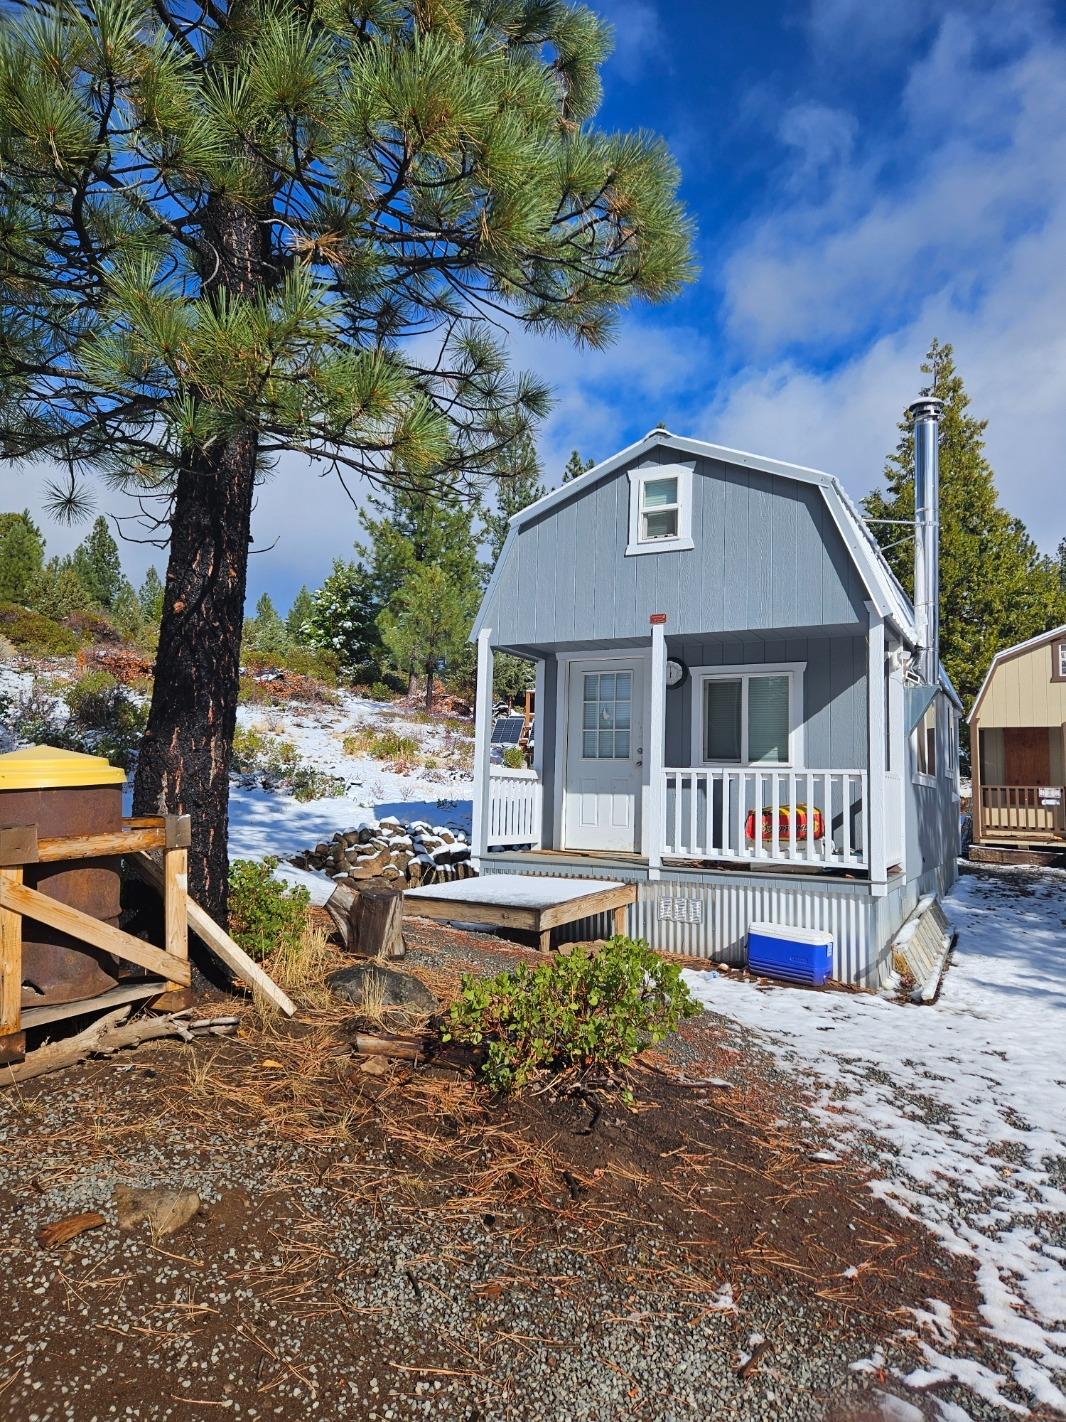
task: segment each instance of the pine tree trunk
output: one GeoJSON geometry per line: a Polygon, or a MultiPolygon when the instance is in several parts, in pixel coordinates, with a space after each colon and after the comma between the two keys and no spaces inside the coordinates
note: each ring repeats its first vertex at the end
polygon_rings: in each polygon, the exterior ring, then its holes
{"type": "Polygon", "coordinates": [[[169,812],[191,815],[193,839],[189,860],[189,888],[193,896],[215,920],[225,925],[227,907],[229,770],[238,699],[240,643],[243,620],[256,457],[256,437],[251,432],[231,438],[214,457],[178,474],[163,612],[149,720],[137,767],[134,800],[135,814],[157,813],[161,805],[169,812]]]}
{"type": "MultiPolygon", "coordinates": [[[[157,813],[161,802],[169,813],[188,813],[192,820],[192,847],[189,858],[189,891],[220,925],[227,922],[229,773],[239,688],[239,667],[257,454],[256,431],[237,429],[224,440],[185,462],[178,475],[171,521],[170,549],[151,709],[137,768],[134,813],[157,813]]],[[[278,281],[281,271],[270,248],[270,228],[253,213],[219,195],[210,199],[202,222],[204,295],[250,296],[278,281]]]]}
{"type": "Polygon", "coordinates": [[[434,682],[435,662],[431,660],[426,662],[425,673],[426,680],[425,693],[425,710],[427,713],[432,712],[434,701],[434,682]]]}

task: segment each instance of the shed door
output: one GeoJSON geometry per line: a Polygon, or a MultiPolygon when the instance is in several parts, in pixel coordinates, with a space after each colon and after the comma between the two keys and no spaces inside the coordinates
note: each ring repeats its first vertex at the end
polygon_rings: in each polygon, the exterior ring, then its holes
{"type": "Polygon", "coordinates": [[[600,661],[571,663],[570,669],[563,840],[565,848],[634,851],[638,848],[642,753],[640,663],[636,661],[600,661]]]}
{"type": "Polygon", "coordinates": [[[1007,785],[1026,786],[1044,786],[1051,780],[1049,729],[1042,727],[1031,728],[1008,728],[1004,730],[1004,768],[1007,785]]]}

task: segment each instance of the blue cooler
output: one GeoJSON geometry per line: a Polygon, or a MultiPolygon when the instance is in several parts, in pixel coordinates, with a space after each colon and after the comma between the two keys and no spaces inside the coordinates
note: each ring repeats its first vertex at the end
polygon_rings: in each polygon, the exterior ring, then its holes
{"type": "Polygon", "coordinates": [[[747,966],[752,973],[820,987],[824,986],[832,974],[834,947],[833,935],[828,931],[793,928],[767,923],[751,923],[747,937],[747,966]]]}

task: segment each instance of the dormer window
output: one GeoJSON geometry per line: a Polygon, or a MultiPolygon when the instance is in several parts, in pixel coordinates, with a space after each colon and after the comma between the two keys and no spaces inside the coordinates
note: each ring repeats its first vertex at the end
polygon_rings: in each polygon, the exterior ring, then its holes
{"type": "Polygon", "coordinates": [[[691,537],[693,462],[684,464],[646,465],[630,471],[630,510],[627,555],[692,549],[694,545],[691,537]]]}

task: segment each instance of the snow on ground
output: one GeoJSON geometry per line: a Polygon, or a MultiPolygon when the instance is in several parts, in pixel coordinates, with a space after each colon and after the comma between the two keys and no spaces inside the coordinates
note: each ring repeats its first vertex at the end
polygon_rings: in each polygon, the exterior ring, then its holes
{"type": "Polygon", "coordinates": [[[331,836],[335,831],[355,829],[368,820],[392,815],[404,822],[421,820],[470,833],[472,782],[466,769],[445,769],[445,763],[463,751],[464,738],[447,729],[444,717],[430,724],[383,703],[341,692],[337,707],[241,705],[237,723],[269,732],[293,744],[301,760],[346,782],[345,794],[301,802],[286,794],[233,785],[230,800],[230,853],[232,858],[258,858],[269,854],[283,858],[331,836]],[[418,766],[400,774],[378,760],[344,754],[343,736],[368,724],[389,728],[416,741],[423,757],[440,760],[439,768],[427,770],[418,766]]]}
{"type": "Polygon", "coordinates": [[[950,1327],[943,1327],[938,1347],[923,1341],[927,1366],[905,1379],[919,1389],[953,1377],[1007,1414],[1024,1414],[1023,1396],[1031,1406],[1066,1412],[1066,1250],[1051,1242],[1056,1217],[1066,1209],[1066,873],[965,872],[945,905],[960,938],[935,1006],[904,1006],[885,998],[751,984],[704,972],[685,972],[688,985],[705,1006],[748,1028],[815,1093],[814,1111],[836,1132],[860,1137],[879,1174],[870,1187],[899,1211],[921,1219],[948,1250],[973,1261],[981,1293],[983,1321],[1010,1361],[1014,1387],[973,1359],[952,1355],[950,1327]]]}

